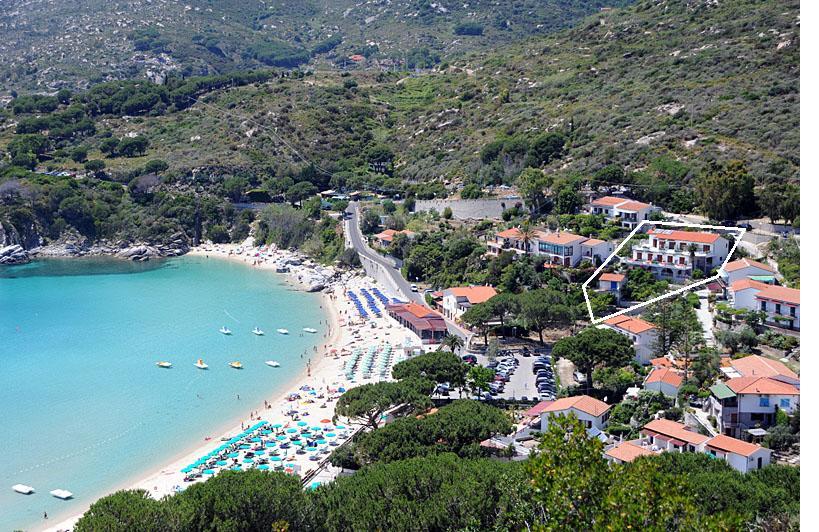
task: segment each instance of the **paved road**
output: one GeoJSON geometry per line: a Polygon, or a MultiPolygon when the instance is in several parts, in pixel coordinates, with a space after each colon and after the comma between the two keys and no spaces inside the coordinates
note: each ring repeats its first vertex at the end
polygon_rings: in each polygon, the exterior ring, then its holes
{"type": "Polygon", "coordinates": [[[695,292],[699,296],[700,308],[696,309],[696,314],[703,328],[703,337],[707,346],[712,347],[716,346],[713,329],[713,316],[709,310],[708,305],[708,299],[709,291],[706,289],[695,292]]]}
{"type": "MultiPolygon", "coordinates": [[[[378,253],[370,247],[360,229],[360,211],[358,202],[350,202],[347,210],[348,216],[344,223],[345,239],[359,254],[362,259],[370,260],[378,265],[385,274],[389,277],[392,284],[400,294],[401,298],[407,301],[413,301],[427,307],[424,297],[421,293],[412,291],[411,285],[403,276],[392,260],[378,253]]],[[[445,318],[449,333],[457,335],[464,339],[465,344],[469,343],[472,333],[456,324],[445,318]]]]}

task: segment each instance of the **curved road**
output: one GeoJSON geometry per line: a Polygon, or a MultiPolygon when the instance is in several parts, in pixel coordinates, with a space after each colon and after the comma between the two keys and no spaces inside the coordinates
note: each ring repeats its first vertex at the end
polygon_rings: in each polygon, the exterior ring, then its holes
{"type": "MultiPolygon", "coordinates": [[[[411,291],[411,285],[402,275],[399,269],[391,259],[378,253],[370,247],[360,229],[360,211],[358,202],[350,202],[346,211],[347,216],[344,222],[344,230],[347,244],[357,251],[362,262],[368,260],[377,264],[389,277],[393,287],[397,289],[402,299],[426,306],[426,302],[422,294],[411,291]]],[[[466,345],[473,334],[448,319],[444,318],[447,324],[448,332],[459,336],[464,339],[466,345]]]]}

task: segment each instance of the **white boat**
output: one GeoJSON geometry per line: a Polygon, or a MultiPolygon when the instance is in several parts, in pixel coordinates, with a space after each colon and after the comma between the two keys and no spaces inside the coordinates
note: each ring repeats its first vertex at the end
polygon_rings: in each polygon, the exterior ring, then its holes
{"type": "Polygon", "coordinates": [[[302,329],[306,332],[314,334],[318,332],[317,329],[308,327],[306,327],[302,329]]]}
{"type": "Polygon", "coordinates": [[[200,369],[208,369],[209,366],[206,363],[205,364],[201,358],[197,360],[197,361],[195,364],[196,367],[200,369]]]}
{"type": "Polygon", "coordinates": [[[289,334],[289,331],[287,329],[283,328],[279,328],[278,330],[277,328],[277,332],[284,335],[289,334]]]}
{"type": "Polygon", "coordinates": [[[165,361],[159,361],[161,362],[156,362],[156,364],[158,367],[167,369],[172,367],[172,363],[165,361]]]}
{"type": "Polygon", "coordinates": [[[15,484],[12,488],[15,492],[26,495],[30,494],[34,492],[34,488],[30,486],[21,484],[15,484]]]}
{"type": "Polygon", "coordinates": [[[232,333],[232,331],[226,327],[224,326],[219,329],[219,332],[225,335],[231,335],[232,333]]]}
{"type": "Polygon", "coordinates": [[[233,368],[236,369],[243,369],[243,365],[238,361],[233,361],[235,362],[230,362],[228,365],[233,368]]]}
{"type": "Polygon", "coordinates": [[[280,363],[276,361],[269,360],[265,362],[268,366],[273,367],[280,367],[280,363]]]}
{"type": "Polygon", "coordinates": [[[264,331],[257,327],[255,327],[252,332],[253,332],[254,335],[260,336],[264,335],[264,331]]]}
{"type": "Polygon", "coordinates": [[[51,491],[50,490],[50,494],[55,497],[60,499],[65,500],[69,499],[73,497],[73,495],[70,491],[62,489],[56,489],[51,491]]]}

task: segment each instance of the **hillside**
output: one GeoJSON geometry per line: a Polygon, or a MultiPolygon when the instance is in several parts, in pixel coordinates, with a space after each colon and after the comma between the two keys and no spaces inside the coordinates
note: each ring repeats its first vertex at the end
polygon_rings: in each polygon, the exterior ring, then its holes
{"type": "Polygon", "coordinates": [[[568,26],[605,6],[623,6],[629,0],[513,0],[509,1],[477,0],[468,3],[451,0],[379,0],[363,3],[350,0],[301,0],[295,3],[278,0],[44,0],[11,0],[0,14],[0,85],[13,90],[50,90],[87,87],[88,81],[148,77],[161,80],[169,71],[189,75],[206,75],[264,66],[291,68],[310,62],[312,68],[427,68],[456,54],[479,49],[485,50],[533,35],[542,35],[568,26]],[[354,53],[367,57],[359,65],[348,59],[354,53]]]}
{"type": "MultiPolygon", "coordinates": [[[[682,212],[701,207],[692,183],[718,162],[743,161],[734,171],[752,178],[758,196],[775,183],[799,181],[799,3],[747,0],[723,4],[704,0],[685,3],[643,0],[632,6],[591,16],[573,29],[508,45],[497,50],[474,51],[437,68],[420,72],[328,71],[284,75],[279,71],[264,71],[238,76],[179,79],[171,76],[164,86],[127,83],[100,84],[90,92],[55,98],[43,113],[33,99],[17,98],[0,123],[0,149],[9,151],[18,165],[49,169],[83,170],[84,159],[103,160],[105,171],[94,170],[99,178],[127,183],[158,168],[146,163],[160,159],[164,183],[187,187],[192,181],[216,194],[225,194],[222,185],[228,177],[237,191],[260,190],[272,196],[286,193],[295,183],[308,182],[290,196],[328,187],[371,188],[386,192],[413,192],[419,197],[447,195],[444,185],[513,183],[525,166],[539,167],[560,180],[578,176],[597,185],[628,182],[639,197],[682,212]],[[79,147],[85,154],[74,162],[73,152],[79,147]]],[[[6,169],[7,179],[20,171],[6,169]]]]}

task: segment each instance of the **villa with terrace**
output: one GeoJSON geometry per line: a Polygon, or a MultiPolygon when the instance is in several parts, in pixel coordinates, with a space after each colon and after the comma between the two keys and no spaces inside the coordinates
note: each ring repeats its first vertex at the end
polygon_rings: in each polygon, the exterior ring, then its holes
{"type": "Polygon", "coordinates": [[[735,377],[711,386],[710,395],[703,408],[707,414],[715,417],[719,431],[732,437],[746,438],[750,430],[759,428],[765,429],[775,424],[777,411],[781,410],[789,415],[795,412],[799,406],[800,392],[798,387],[775,375],[771,377],[749,372],[747,376],[735,377]]]}
{"type": "Polygon", "coordinates": [[[635,351],[636,360],[641,364],[646,365],[650,363],[652,359],[657,339],[657,330],[654,325],[638,317],[633,317],[626,315],[619,315],[606,320],[598,327],[611,329],[618,333],[627,337],[632,341],[635,351]]]}
{"type": "Polygon", "coordinates": [[[556,266],[573,267],[585,260],[595,263],[604,261],[613,251],[612,244],[602,240],[590,238],[562,231],[550,232],[542,230],[534,230],[526,232],[518,228],[514,228],[496,233],[493,239],[487,242],[488,253],[497,255],[505,251],[512,251],[520,255],[530,255],[543,256],[545,265],[552,267],[556,266]]]}
{"type": "Polygon", "coordinates": [[[691,278],[696,270],[706,274],[721,266],[728,256],[730,249],[728,240],[717,233],[686,231],[654,228],[648,231],[648,239],[632,245],[632,256],[622,261],[627,264],[647,269],[656,277],[676,281],[681,281],[691,278]]]}
{"type": "Polygon", "coordinates": [[[616,221],[623,227],[629,229],[635,228],[641,221],[648,220],[653,212],[659,212],[660,209],[650,204],[637,201],[626,198],[610,196],[605,196],[592,201],[589,208],[591,214],[604,216],[607,221],[616,221]]]}

